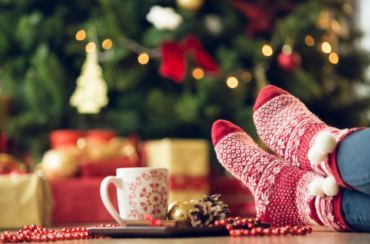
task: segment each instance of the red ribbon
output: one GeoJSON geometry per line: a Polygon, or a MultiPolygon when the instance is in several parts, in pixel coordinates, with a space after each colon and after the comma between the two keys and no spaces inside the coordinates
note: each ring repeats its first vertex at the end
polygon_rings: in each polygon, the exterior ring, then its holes
{"type": "Polygon", "coordinates": [[[153,225],[161,226],[162,224],[160,219],[155,219],[150,215],[143,215],[143,218],[150,222],[150,226],[155,226],[153,225]]]}
{"type": "Polygon", "coordinates": [[[163,42],[160,46],[161,56],[162,54],[162,60],[159,71],[160,75],[168,78],[179,84],[183,82],[186,76],[187,68],[186,55],[189,54],[195,62],[199,66],[212,75],[217,75],[219,72],[219,67],[215,60],[205,51],[199,39],[194,35],[188,35],[179,42],[175,41],[167,41],[163,42]]]}

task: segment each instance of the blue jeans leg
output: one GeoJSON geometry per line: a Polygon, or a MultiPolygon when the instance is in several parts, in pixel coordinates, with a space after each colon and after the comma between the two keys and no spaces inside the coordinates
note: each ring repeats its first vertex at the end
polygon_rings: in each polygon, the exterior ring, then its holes
{"type": "Polygon", "coordinates": [[[347,224],[357,231],[362,232],[370,232],[370,196],[357,191],[353,191],[348,189],[344,189],[342,197],[342,203],[341,208],[343,216],[347,224]]]}
{"type": "Polygon", "coordinates": [[[366,194],[370,195],[370,129],[365,129],[356,131],[350,134],[339,144],[336,158],[337,162],[338,169],[342,179],[346,184],[357,190],[366,194]]]}

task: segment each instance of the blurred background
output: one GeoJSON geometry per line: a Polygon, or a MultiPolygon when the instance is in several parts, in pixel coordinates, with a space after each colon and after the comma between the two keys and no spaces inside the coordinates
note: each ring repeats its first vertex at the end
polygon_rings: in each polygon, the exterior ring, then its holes
{"type": "MultiPolygon", "coordinates": [[[[183,175],[182,182],[172,182],[172,189],[184,190],[192,181],[193,187],[190,193],[176,195],[175,199],[190,199],[196,194],[222,192],[222,186],[236,189],[228,202],[239,206],[234,212],[243,211],[241,215],[253,215],[253,207],[246,206],[245,202],[254,203],[248,191],[227,176],[217,161],[211,141],[211,128],[214,121],[224,119],[237,124],[263,146],[257,135],[253,120],[253,105],[260,90],[270,84],[283,88],[304,102],[311,111],[329,125],[340,128],[370,126],[370,55],[370,27],[367,18],[370,13],[370,2],[365,0],[168,0],[108,0],[82,1],[0,0],[0,174],[16,176],[43,169],[37,176],[51,181],[51,196],[45,201],[53,205],[54,222],[74,222],[73,218],[63,219],[69,212],[60,208],[75,202],[71,199],[58,205],[65,197],[63,190],[81,183],[85,187],[99,186],[102,177],[113,173],[116,167],[169,166],[173,176],[183,175]],[[174,155],[167,163],[164,155],[174,155]],[[234,199],[239,193],[239,203],[234,199]]],[[[94,221],[107,220],[103,218],[97,219],[79,219],[76,221],[94,221]]],[[[7,190],[13,190],[15,186],[9,183],[7,190]]]]}

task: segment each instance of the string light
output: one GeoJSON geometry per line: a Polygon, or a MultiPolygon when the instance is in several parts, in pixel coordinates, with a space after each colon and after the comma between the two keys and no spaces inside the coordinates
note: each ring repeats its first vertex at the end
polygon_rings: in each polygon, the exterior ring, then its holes
{"type": "Polygon", "coordinates": [[[248,72],[244,72],[241,77],[242,77],[242,80],[247,83],[251,81],[252,79],[252,77],[250,73],[248,72]]]}
{"type": "Polygon", "coordinates": [[[146,53],[141,53],[138,57],[138,62],[143,65],[147,64],[149,61],[149,55],[146,53]]]}
{"type": "Polygon", "coordinates": [[[332,49],[330,44],[327,42],[323,42],[322,45],[322,51],[325,53],[330,53],[332,49]]]}
{"type": "Polygon", "coordinates": [[[340,33],[341,29],[341,27],[339,23],[337,23],[339,22],[333,19],[331,22],[331,27],[334,32],[340,33]]]}
{"type": "Polygon", "coordinates": [[[193,68],[192,74],[195,79],[199,79],[198,80],[203,78],[204,76],[204,71],[200,68],[195,68],[194,70],[193,68]]]}
{"type": "Polygon", "coordinates": [[[93,42],[89,42],[86,46],[86,52],[90,53],[95,51],[96,47],[95,43],[93,42]]]}
{"type": "Polygon", "coordinates": [[[290,55],[292,52],[292,48],[287,44],[285,44],[282,49],[282,52],[286,55],[290,55]]]}
{"type": "Polygon", "coordinates": [[[351,5],[347,3],[346,2],[343,6],[343,11],[348,14],[349,14],[349,15],[353,13],[353,9],[351,5]]]}
{"type": "Polygon", "coordinates": [[[83,30],[81,30],[77,32],[76,35],[76,39],[79,41],[81,41],[85,39],[86,37],[86,32],[83,30]]]}
{"type": "Polygon", "coordinates": [[[266,44],[262,47],[262,51],[263,55],[267,56],[271,56],[273,54],[273,50],[271,46],[266,44]]]}
{"type": "Polygon", "coordinates": [[[336,64],[339,62],[339,58],[337,54],[333,52],[329,55],[329,60],[331,63],[336,64]]]}
{"type": "Polygon", "coordinates": [[[107,39],[103,41],[102,46],[104,49],[110,49],[112,46],[112,41],[109,39],[107,39]]]}
{"type": "Polygon", "coordinates": [[[238,81],[235,77],[231,76],[232,77],[228,77],[226,82],[228,87],[233,89],[237,87],[239,82],[238,81]]]}
{"type": "Polygon", "coordinates": [[[313,37],[309,35],[307,35],[305,39],[305,41],[306,45],[311,46],[313,46],[315,42],[313,37]]]}

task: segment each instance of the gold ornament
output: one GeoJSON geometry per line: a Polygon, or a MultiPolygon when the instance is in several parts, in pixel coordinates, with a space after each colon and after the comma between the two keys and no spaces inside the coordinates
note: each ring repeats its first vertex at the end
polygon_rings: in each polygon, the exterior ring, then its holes
{"type": "Polygon", "coordinates": [[[43,157],[41,163],[41,167],[45,174],[47,178],[51,180],[58,179],[62,179],[72,177],[77,173],[78,169],[78,162],[74,154],[67,149],[60,149],[56,150],[54,149],[46,152],[43,157]]]}
{"type": "Polygon", "coordinates": [[[181,201],[176,201],[170,204],[169,205],[168,212],[167,216],[169,220],[176,220],[177,222],[177,227],[190,227],[192,226],[190,222],[189,212],[190,210],[194,210],[194,201],[189,201],[191,202],[186,201],[180,202],[181,201]]]}
{"type": "Polygon", "coordinates": [[[176,0],[177,5],[182,8],[188,10],[195,11],[199,9],[203,4],[204,0],[176,0]]]}

